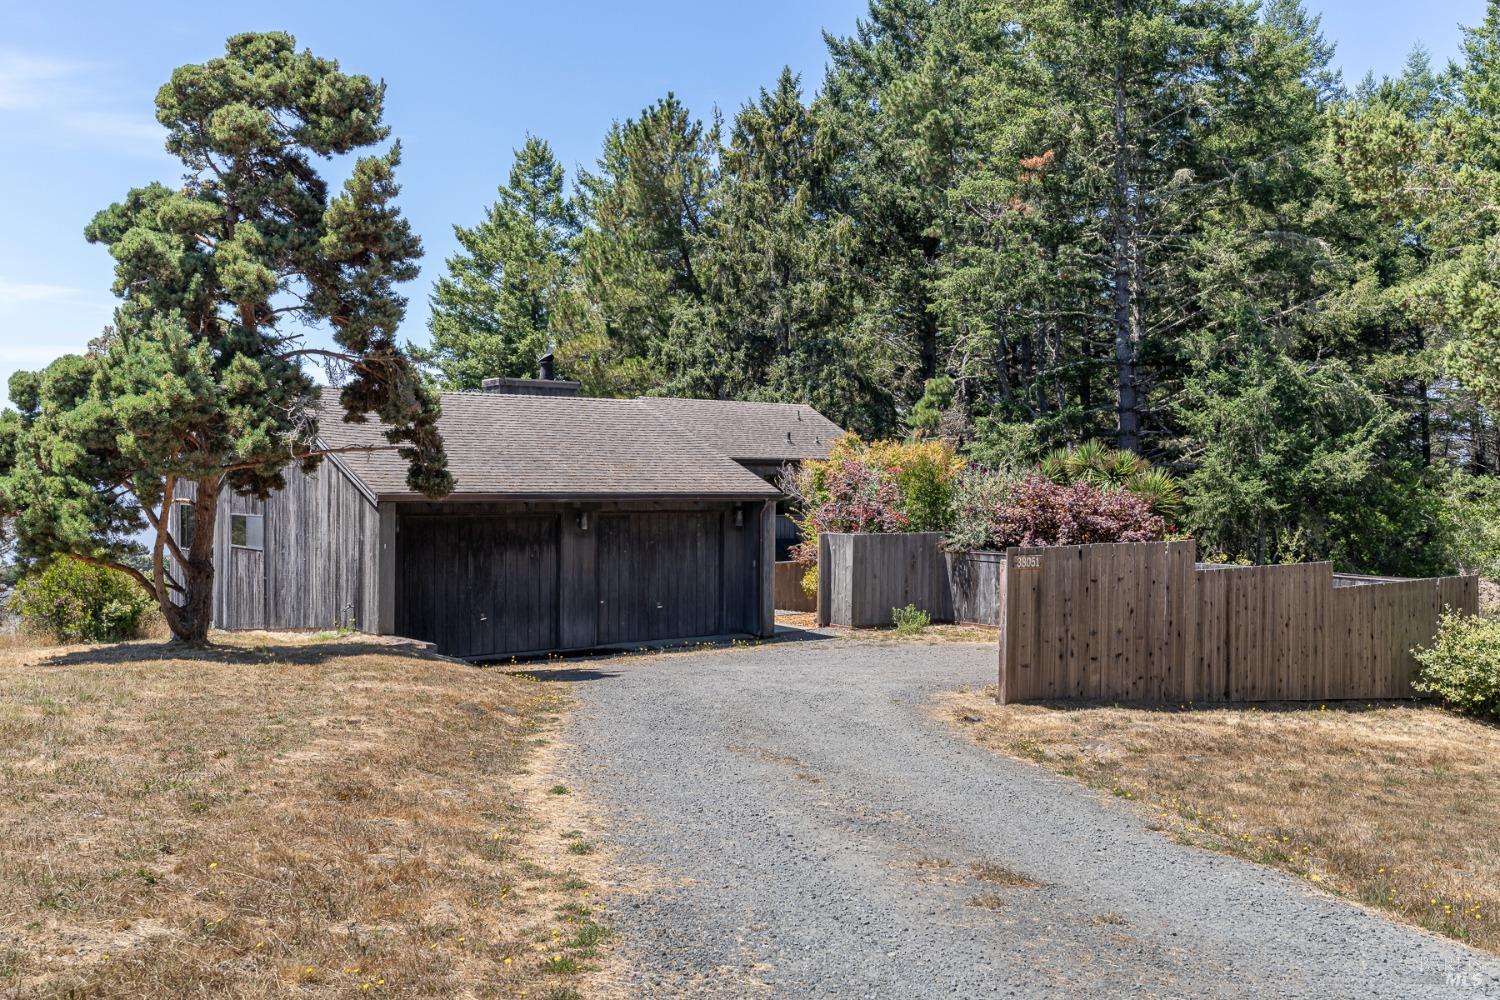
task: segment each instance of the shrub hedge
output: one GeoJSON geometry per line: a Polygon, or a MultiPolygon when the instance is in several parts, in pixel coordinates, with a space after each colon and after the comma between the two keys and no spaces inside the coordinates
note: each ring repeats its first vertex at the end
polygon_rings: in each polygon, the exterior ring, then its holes
{"type": "Polygon", "coordinates": [[[1419,693],[1437,698],[1449,706],[1472,715],[1500,720],[1500,618],[1489,616],[1471,616],[1448,610],[1441,618],[1438,632],[1431,647],[1412,651],[1420,666],[1412,687],[1419,693]]]}
{"type": "Polygon", "coordinates": [[[9,608],[20,617],[22,629],[31,634],[48,636],[60,642],[112,642],[137,637],[145,614],[155,605],[138,584],[122,573],[66,557],[59,557],[23,575],[9,601],[9,608]]]}

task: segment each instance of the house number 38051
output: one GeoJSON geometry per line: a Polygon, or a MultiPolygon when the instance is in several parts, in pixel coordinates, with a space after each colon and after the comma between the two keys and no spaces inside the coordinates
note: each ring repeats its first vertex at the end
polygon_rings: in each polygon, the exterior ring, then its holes
{"type": "Polygon", "coordinates": [[[1041,557],[1038,555],[1018,555],[1016,558],[1016,569],[1039,569],[1041,566],[1041,557]]]}

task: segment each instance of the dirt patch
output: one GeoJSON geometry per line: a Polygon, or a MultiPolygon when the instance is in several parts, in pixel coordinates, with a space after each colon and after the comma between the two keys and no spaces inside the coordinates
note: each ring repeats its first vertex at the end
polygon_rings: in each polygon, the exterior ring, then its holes
{"type": "Polygon", "coordinates": [[[1157,828],[1179,840],[1246,858],[1296,874],[1314,886],[1500,954],[1500,771],[1500,729],[1417,703],[1345,703],[1154,709],[1095,706],[996,705],[991,689],[950,695],[938,710],[984,746],[1018,757],[1153,809],[1157,828]]]}
{"type": "Polygon", "coordinates": [[[815,773],[799,758],[793,755],[775,752],[763,747],[726,746],[732,752],[747,755],[767,763],[791,769],[793,776],[802,781],[819,785],[823,780],[815,773]]]}
{"type": "Polygon", "coordinates": [[[150,641],[103,647],[0,646],[0,977],[20,996],[374,996],[487,997],[607,994],[613,959],[596,893],[608,853],[567,854],[562,830],[598,841],[586,803],[572,795],[549,795],[551,750],[565,701],[558,687],[457,664],[396,643],[348,635],[251,633],[219,636],[206,650],[150,641]]]}
{"type": "Polygon", "coordinates": [[[980,861],[969,864],[969,874],[976,880],[990,884],[1011,888],[1030,889],[1040,888],[1041,883],[1029,876],[991,861],[980,861]]]}

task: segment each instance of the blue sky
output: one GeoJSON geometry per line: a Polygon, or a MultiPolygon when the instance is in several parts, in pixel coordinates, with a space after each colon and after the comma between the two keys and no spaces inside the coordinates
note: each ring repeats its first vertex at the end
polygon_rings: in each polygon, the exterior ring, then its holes
{"type": "MultiPolygon", "coordinates": [[[[826,54],[820,32],[848,33],[865,8],[865,0],[758,0],[754,4],[691,0],[529,4],[423,2],[194,4],[172,2],[19,3],[0,6],[0,354],[0,390],[14,370],[40,368],[59,354],[79,351],[111,317],[110,261],[104,249],[86,244],[80,233],[94,212],[150,180],[175,181],[181,166],[164,154],[151,102],[174,66],[213,57],[231,32],[288,29],[305,46],[388,83],[387,117],[404,149],[402,206],[427,245],[421,278],[408,287],[407,338],[425,340],[427,287],[453,248],[451,224],[474,222],[510,168],[511,152],[529,131],[550,140],[565,166],[591,165],[606,127],[672,89],[701,117],[718,107],[730,113],[787,65],[800,72],[808,93],[821,81],[826,54]]],[[[1351,84],[1367,72],[1395,73],[1414,43],[1423,43],[1440,63],[1456,52],[1459,24],[1481,20],[1484,0],[1310,0],[1351,84]]]]}

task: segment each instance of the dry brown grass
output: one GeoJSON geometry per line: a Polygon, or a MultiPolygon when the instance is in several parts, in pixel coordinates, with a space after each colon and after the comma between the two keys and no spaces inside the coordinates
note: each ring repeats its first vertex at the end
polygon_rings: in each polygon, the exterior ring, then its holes
{"type": "Polygon", "coordinates": [[[1417,704],[1287,705],[1176,710],[1111,707],[998,706],[991,690],[954,695],[945,710],[985,746],[1023,758],[1156,810],[1160,828],[1181,840],[1281,868],[1333,892],[1392,913],[1407,921],[1500,954],[1500,729],[1417,704]]]}
{"type": "Polygon", "coordinates": [[[1027,875],[991,861],[979,861],[970,864],[969,870],[972,877],[980,881],[1004,887],[1032,889],[1040,887],[1041,883],[1027,875]]]}
{"type": "Polygon", "coordinates": [[[203,996],[570,997],[591,986],[606,958],[591,889],[602,858],[567,855],[560,830],[580,823],[573,795],[547,795],[546,744],[562,702],[557,687],[355,639],[260,634],[218,638],[225,644],[201,652],[152,642],[101,648],[35,647],[13,639],[0,646],[0,996],[203,996]]]}
{"type": "MultiPolygon", "coordinates": [[[[904,636],[891,627],[850,629],[839,627],[831,627],[826,630],[844,637],[875,641],[901,642],[920,641],[998,643],[998,630],[992,626],[957,624],[932,624],[919,633],[904,636]]],[[[806,629],[818,628],[816,614],[803,612],[777,612],[776,624],[788,627],[806,629]]]]}

